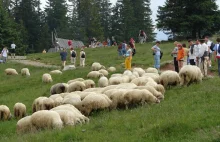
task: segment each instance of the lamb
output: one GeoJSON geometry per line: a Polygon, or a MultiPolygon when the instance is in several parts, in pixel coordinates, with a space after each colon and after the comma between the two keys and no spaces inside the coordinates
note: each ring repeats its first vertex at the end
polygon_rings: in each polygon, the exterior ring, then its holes
{"type": "Polygon", "coordinates": [[[180,84],[181,86],[185,85],[189,85],[190,83],[197,82],[202,82],[203,75],[201,71],[197,66],[187,65],[185,66],[183,66],[180,71],[179,73],[180,79],[180,84]]]}
{"type": "Polygon", "coordinates": [[[91,88],[95,88],[95,86],[96,86],[94,81],[92,80],[83,80],[85,81],[81,81],[85,84],[86,88],[86,89],[91,88]]]}
{"type": "Polygon", "coordinates": [[[105,87],[109,85],[109,81],[108,78],[103,75],[104,76],[101,76],[98,82],[98,86],[101,87],[105,87]]]}
{"type": "Polygon", "coordinates": [[[0,120],[6,121],[4,120],[9,120],[11,117],[10,109],[5,105],[0,105],[0,120]]]}
{"type": "Polygon", "coordinates": [[[36,130],[36,129],[32,124],[31,120],[31,116],[27,116],[23,118],[18,121],[16,125],[16,130],[18,134],[24,134],[22,133],[32,132],[36,130]]]}
{"type": "Polygon", "coordinates": [[[68,88],[68,85],[66,85],[62,83],[58,83],[54,85],[53,85],[50,90],[50,94],[53,95],[54,94],[58,94],[67,92],[68,88]]]}
{"type": "Polygon", "coordinates": [[[24,76],[30,76],[30,73],[28,68],[23,68],[21,71],[21,75],[24,76]]]}
{"type": "Polygon", "coordinates": [[[50,83],[53,82],[51,75],[47,73],[46,73],[44,74],[43,74],[42,78],[42,82],[46,83],[50,83]]]}
{"type": "Polygon", "coordinates": [[[179,84],[180,82],[180,78],[178,73],[174,71],[169,70],[167,71],[162,72],[162,74],[160,76],[160,84],[162,84],[165,88],[170,85],[174,85],[175,86],[179,84]]]}
{"type": "Polygon", "coordinates": [[[103,69],[99,70],[99,72],[105,76],[109,76],[107,75],[109,74],[107,70],[103,69]]]}
{"type": "Polygon", "coordinates": [[[164,99],[164,95],[160,92],[155,89],[154,87],[150,86],[138,86],[133,89],[137,89],[141,90],[145,89],[149,91],[156,97],[160,100],[163,100],[164,99]]]}
{"type": "Polygon", "coordinates": [[[36,112],[32,114],[31,118],[31,122],[34,127],[38,130],[45,129],[61,129],[63,127],[63,123],[61,119],[59,114],[57,112],[53,111],[46,110],[43,110],[36,112]]]}
{"type": "Polygon", "coordinates": [[[26,106],[22,103],[16,103],[14,106],[14,117],[17,118],[21,119],[22,118],[26,116],[26,106]]]}
{"type": "Polygon", "coordinates": [[[86,88],[85,84],[83,82],[77,81],[72,83],[71,83],[68,88],[67,92],[81,91],[85,90],[86,88]]]}
{"type": "Polygon", "coordinates": [[[6,76],[7,75],[18,75],[17,71],[16,70],[11,68],[9,68],[5,69],[6,76]]]}
{"type": "Polygon", "coordinates": [[[49,72],[51,73],[49,74],[57,74],[62,75],[62,72],[59,70],[54,70],[49,72]]]}
{"type": "Polygon", "coordinates": [[[91,69],[93,70],[91,71],[97,71],[101,69],[105,69],[105,67],[99,63],[98,62],[94,62],[92,65],[91,69]]]}
{"type": "Polygon", "coordinates": [[[146,73],[154,73],[158,74],[159,73],[157,69],[155,68],[150,67],[145,70],[146,73]]]}
{"type": "Polygon", "coordinates": [[[134,67],[133,72],[138,72],[139,76],[141,76],[146,72],[141,68],[135,68],[134,67]]]}
{"type": "Polygon", "coordinates": [[[102,74],[98,71],[92,71],[87,74],[87,78],[99,78],[102,74]]]}
{"type": "Polygon", "coordinates": [[[81,82],[85,80],[82,78],[75,78],[77,79],[70,80],[66,83],[69,84],[70,84],[74,82],[79,81],[81,82]]]}
{"type": "Polygon", "coordinates": [[[109,67],[108,70],[110,72],[116,72],[116,68],[114,67],[109,67]]]}

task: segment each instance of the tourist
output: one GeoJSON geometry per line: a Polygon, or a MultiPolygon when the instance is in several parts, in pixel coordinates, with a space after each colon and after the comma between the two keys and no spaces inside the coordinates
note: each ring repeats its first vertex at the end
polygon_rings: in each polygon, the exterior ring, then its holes
{"type": "Polygon", "coordinates": [[[86,53],[85,53],[83,48],[82,47],[80,54],[80,66],[84,67],[85,65],[85,63],[86,53]]]}
{"type": "Polygon", "coordinates": [[[206,44],[204,39],[201,39],[200,41],[201,45],[198,57],[200,58],[200,68],[205,78],[207,76],[207,72],[208,62],[209,56],[208,58],[209,54],[209,48],[207,44],[206,44]]]}
{"type": "Polygon", "coordinates": [[[126,57],[125,62],[125,69],[127,70],[131,70],[131,65],[132,55],[132,51],[130,45],[127,45],[126,48],[126,54],[124,56],[126,57]]]}
{"type": "Polygon", "coordinates": [[[205,38],[205,43],[207,44],[208,48],[208,54],[209,52],[208,57],[209,57],[208,62],[208,67],[212,67],[212,61],[211,63],[212,55],[212,49],[211,51],[212,41],[208,39],[210,38],[207,36],[205,38]]]}
{"type": "Polygon", "coordinates": [[[183,66],[184,58],[184,49],[182,45],[183,44],[178,44],[177,47],[178,47],[178,51],[177,58],[176,58],[178,62],[179,70],[180,72],[180,70],[183,66]]]}
{"type": "Polygon", "coordinates": [[[76,64],[76,59],[77,55],[75,50],[71,47],[70,49],[70,53],[71,57],[70,56],[71,63],[75,66],[76,66],[75,62],[76,64]]]}
{"type": "Polygon", "coordinates": [[[191,39],[189,40],[188,41],[189,45],[189,49],[188,53],[189,57],[189,61],[190,65],[196,65],[196,60],[195,49],[195,45],[191,39]]]}
{"type": "Polygon", "coordinates": [[[201,45],[199,40],[197,40],[196,43],[195,48],[194,46],[195,50],[196,62],[196,66],[199,67],[200,67],[200,59],[198,55],[199,55],[199,50],[200,52],[201,45]]]}
{"type": "Polygon", "coordinates": [[[7,47],[4,47],[1,53],[2,59],[4,64],[5,63],[6,63],[8,55],[8,51],[7,47]]]}
{"type": "Polygon", "coordinates": [[[65,48],[61,48],[60,57],[61,55],[62,66],[65,67],[66,63],[67,53],[65,48]]]}
{"type": "Polygon", "coordinates": [[[14,41],[11,45],[11,59],[13,55],[14,59],[15,57],[15,52],[16,44],[15,46],[14,41]]]}
{"type": "Polygon", "coordinates": [[[176,46],[179,44],[176,40],[174,43],[175,46],[171,54],[173,57],[174,65],[176,73],[177,72],[179,72],[178,62],[176,58],[177,58],[178,51],[178,47],[176,46]]]}
{"type": "Polygon", "coordinates": [[[160,42],[161,41],[157,41],[155,47],[154,45],[151,49],[153,50],[154,60],[154,69],[155,67],[158,71],[160,68],[160,56],[161,52],[160,54],[161,49],[159,48],[160,42]]]}

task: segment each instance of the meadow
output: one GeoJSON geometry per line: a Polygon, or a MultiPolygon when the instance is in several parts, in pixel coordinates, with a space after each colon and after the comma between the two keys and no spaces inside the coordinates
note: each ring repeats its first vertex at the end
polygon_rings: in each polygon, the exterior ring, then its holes
{"type": "MultiPolygon", "coordinates": [[[[178,86],[167,89],[165,94],[165,98],[160,104],[140,106],[129,110],[119,110],[95,112],[90,115],[90,123],[85,125],[73,127],[67,127],[61,130],[47,130],[35,133],[31,133],[20,135],[16,135],[16,124],[17,120],[13,119],[9,121],[0,122],[0,142],[14,141],[18,142],[41,141],[56,142],[65,141],[69,142],[74,141],[89,141],[93,142],[106,141],[119,142],[130,141],[134,142],[139,141],[154,142],[158,141],[163,142],[220,142],[220,107],[219,102],[220,98],[219,94],[220,90],[220,78],[216,76],[214,78],[206,79],[201,84],[193,84],[188,87],[182,87],[178,86]]],[[[40,96],[49,96],[49,91],[51,86],[56,83],[63,82],[80,77],[85,78],[93,62],[99,62],[107,67],[115,66],[120,74],[124,70],[124,66],[120,65],[124,62],[124,57],[118,57],[117,51],[117,47],[108,47],[104,48],[85,49],[86,55],[86,68],[79,67],[73,71],[67,71],[60,75],[52,75],[53,79],[53,83],[49,84],[44,84],[41,80],[42,74],[50,71],[53,69],[27,66],[10,62],[6,64],[0,64],[0,87],[0,103],[8,106],[13,114],[13,107],[15,103],[20,102],[24,103],[27,107],[28,114],[31,114],[31,106],[34,99],[40,96]],[[3,71],[9,67],[15,68],[18,71],[25,67],[29,68],[31,75],[30,77],[14,76],[6,76],[3,71]]],[[[132,66],[147,68],[153,66],[153,58],[151,48],[154,45],[151,43],[141,45],[137,44],[137,52],[132,61],[132,66]]],[[[27,56],[29,60],[36,60],[48,64],[57,65],[61,65],[59,53],[40,54],[32,54],[27,56]]],[[[173,59],[170,54],[173,48],[173,43],[162,43],[161,48],[164,53],[162,60],[162,66],[173,59]]],[[[216,64],[211,70],[216,74],[216,64]]],[[[79,64],[79,59],[76,63],[79,64]]],[[[79,48],[77,52],[79,55],[79,48]]]]}

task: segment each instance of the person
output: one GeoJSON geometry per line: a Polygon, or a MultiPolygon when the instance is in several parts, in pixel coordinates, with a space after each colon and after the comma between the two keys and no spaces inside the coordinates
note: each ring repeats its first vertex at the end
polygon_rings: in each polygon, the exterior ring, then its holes
{"type": "Polygon", "coordinates": [[[14,41],[11,45],[11,59],[13,55],[14,59],[15,57],[15,52],[16,44],[15,46],[14,41]]]}
{"type": "Polygon", "coordinates": [[[208,58],[209,52],[209,48],[207,44],[206,44],[204,39],[201,39],[200,41],[201,45],[198,57],[200,58],[200,69],[202,72],[205,78],[207,75],[207,70],[208,62],[209,56],[208,58]]]}
{"type": "Polygon", "coordinates": [[[71,57],[70,56],[71,63],[75,65],[76,66],[75,62],[76,64],[76,59],[77,55],[75,50],[71,47],[70,49],[70,53],[71,57]]]}
{"type": "Polygon", "coordinates": [[[111,41],[108,36],[107,40],[108,46],[111,46],[111,41]]]}
{"type": "Polygon", "coordinates": [[[174,65],[176,73],[177,72],[179,72],[178,62],[176,58],[177,58],[178,51],[178,47],[176,46],[179,44],[176,40],[174,43],[175,46],[171,54],[173,57],[174,65]]]}
{"type": "Polygon", "coordinates": [[[125,40],[122,44],[122,55],[125,55],[126,53],[126,47],[127,45],[125,40]]]}
{"type": "Polygon", "coordinates": [[[208,36],[205,36],[205,43],[206,43],[208,47],[208,51],[209,55],[208,55],[209,57],[208,62],[208,66],[211,67],[212,67],[212,61],[211,63],[212,56],[212,52],[211,47],[212,43],[211,39],[210,41],[208,36]]]}
{"type": "Polygon", "coordinates": [[[130,45],[129,45],[127,46],[126,47],[126,54],[123,56],[127,57],[125,59],[125,69],[127,70],[131,70],[131,65],[132,55],[132,51],[130,45]]]}
{"type": "Polygon", "coordinates": [[[132,55],[133,57],[136,53],[135,42],[133,38],[131,38],[129,42],[129,44],[132,49],[132,55]]]}
{"type": "Polygon", "coordinates": [[[178,52],[176,60],[178,61],[179,70],[179,72],[182,67],[183,67],[184,57],[184,50],[182,44],[178,44],[177,46],[178,48],[178,52]]]}
{"type": "Polygon", "coordinates": [[[120,56],[124,55],[122,53],[122,44],[124,43],[120,43],[118,46],[117,52],[118,50],[118,55],[120,56]]]}
{"type": "Polygon", "coordinates": [[[114,36],[112,36],[112,46],[117,46],[115,45],[116,41],[114,36]]]}
{"type": "Polygon", "coordinates": [[[215,62],[217,59],[218,63],[218,74],[220,78],[220,38],[218,38],[216,39],[217,43],[216,45],[215,43],[214,52],[214,56],[215,62]]]}
{"type": "Polygon", "coordinates": [[[8,55],[8,51],[7,47],[4,47],[1,53],[2,59],[4,64],[5,63],[6,63],[8,55]]]}
{"type": "Polygon", "coordinates": [[[194,46],[195,50],[196,62],[196,66],[199,67],[200,67],[200,63],[199,56],[198,57],[201,45],[199,40],[197,39],[195,47],[194,46]]]}
{"type": "Polygon", "coordinates": [[[72,40],[68,40],[69,49],[70,48],[72,48],[72,40]]]}
{"type": "Polygon", "coordinates": [[[139,34],[140,44],[143,44],[146,40],[146,33],[142,30],[141,29],[139,34]]]}
{"type": "Polygon", "coordinates": [[[80,54],[80,66],[84,67],[85,65],[85,63],[86,53],[85,53],[83,48],[82,47],[80,54]]]}
{"type": "Polygon", "coordinates": [[[189,47],[188,55],[189,57],[189,61],[190,65],[196,65],[196,60],[195,49],[195,45],[191,39],[189,41],[188,39],[189,47]]]}
{"type": "Polygon", "coordinates": [[[45,54],[46,52],[45,48],[42,52],[43,53],[45,54]]]}
{"type": "Polygon", "coordinates": [[[154,45],[151,49],[153,50],[154,60],[154,69],[155,67],[158,71],[160,68],[160,56],[161,52],[160,54],[161,49],[159,48],[160,42],[161,41],[157,41],[155,47],[154,45]]]}
{"type": "Polygon", "coordinates": [[[184,61],[185,59],[187,66],[189,63],[189,55],[188,57],[189,48],[187,48],[185,42],[184,44],[183,42],[182,47],[184,50],[184,61]]]}
{"type": "Polygon", "coordinates": [[[60,53],[62,64],[63,67],[65,67],[66,63],[67,53],[65,48],[62,48],[61,52],[60,53]]]}

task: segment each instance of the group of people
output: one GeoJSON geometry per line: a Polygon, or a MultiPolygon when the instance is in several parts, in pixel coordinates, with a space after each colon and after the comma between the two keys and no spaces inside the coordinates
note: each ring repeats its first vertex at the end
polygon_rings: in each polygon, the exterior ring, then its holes
{"type": "MultiPolygon", "coordinates": [[[[8,56],[9,52],[6,46],[5,46],[1,52],[0,57],[1,57],[0,62],[1,63],[6,63],[8,56]]],[[[11,53],[11,58],[15,58],[15,48],[17,46],[13,43],[11,44],[11,48],[10,55],[11,53]]]]}

